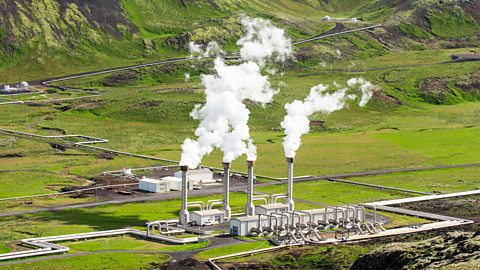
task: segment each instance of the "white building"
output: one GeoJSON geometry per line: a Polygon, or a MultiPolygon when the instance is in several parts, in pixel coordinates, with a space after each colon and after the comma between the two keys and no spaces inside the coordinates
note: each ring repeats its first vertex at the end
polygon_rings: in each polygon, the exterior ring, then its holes
{"type": "MultiPolygon", "coordinates": [[[[213,172],[209,169],[205,168],[200,168],[202,169],[189,170],[187,174],[187,180],[192,180],[195,186],[201,183],[210,183],[214,182],[213,176],[213,172]]],[[[182,175],[182,171],[177,171],[179,172],[175,172],[175,177],[181,179],[182,175]]]]}
{"type": "Polygon", "coordinates": [[[274,203],[276,204],[259,205],[255,206],[255,213],[258,214],[265,214],[269,215],[272,213],[279,213],[283,212],[288,211],[288,205],[283,203],[274,203]]]}
{"type": "Polygon", "coordinates": [[[327,22],[331,21],[331,20],[330,16],[326,16],[323,18],[324,19],[322,20],[327,22]]]}
{"type": "Polygon", "coordinates": [[[27,82],[22,82],[19,87],[19,90],[24,91],[28,91],[29,85],[27,82]]]}
{"type": "MultiPolygon", "coordinates": [[[[168,176],[161,179],[161,181],[165,183],[168,183],[170,190],[179,191],[182,189],[182,179],[177,177],[174,177],[168,176]]],[[[190,179],[187,178],[187,190],[192,190],[195,185],[194,180],[190,179]]]]}
{"type": "Polygon", "coordinates": [[[139,181],[139,189],[143,191],[145,191],[153,193],[164,193],[170,191],[169,183],[158,180],[156,179],[144,178],[139,181]]]}
{"type": "Polygon", "coordinates": [[[194,221],[197,225],[201,226],[206,225],[221,224],[225,222],[225,213],[222,211],[218,209],[211,209],[213,210],[194,211],[190,213],[190,221],[194,221]]]}

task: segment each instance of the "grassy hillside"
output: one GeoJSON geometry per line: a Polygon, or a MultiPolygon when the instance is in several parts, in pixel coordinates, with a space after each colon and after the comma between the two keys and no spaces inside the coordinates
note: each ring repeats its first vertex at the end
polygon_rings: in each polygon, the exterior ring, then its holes
{"type": "Polygon", "coordinates": [[[94,1],[64,0],[33,0],[29,3],[17,0],[2,0],[0,4],[0,83],[6,83],[61,75],[174,57],[186,54],[185,48],[188,41],[205,42],[217,39],[225,49],[234,49],[236,41],[242,30],[238,23],[240,14],[270,18],[289,32],[294,40],[312,36],[332,28],[333,24],[321,23],[325,14],[334,17],[358,17],[365,21],[385,23],[386,27],[369,34],[360,34],[349,38],[346,43],[325,43],[315,52],[306,54],[310,65],[320,63],[326,55],[322,52],[335,49],[337,45],[343,46],[348,55],[365,58],[384,54],[386,50],[407,50],[424,48],[428,46],[453,47],[478,46],[479,1],[394,1],[390,0],[382,1],[364,0],[360,1],[288,0],[273,1],[247,0],[172,0],[156,1],[134,0],[94,1]]]}

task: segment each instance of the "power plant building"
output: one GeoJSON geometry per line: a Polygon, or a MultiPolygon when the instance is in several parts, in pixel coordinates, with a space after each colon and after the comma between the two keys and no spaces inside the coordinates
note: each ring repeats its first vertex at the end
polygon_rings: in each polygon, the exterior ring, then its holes
{"type": "MultiPolygon", "coordinates": [[[[182,188],[182,178],[171,177],[165,177],[160,180],[158,179],[153,179],[144,177],[143,179],[139,180],[139,190],[154,193],[162,193],[172,191],[180,191],[182,188]]],[[[192,190],[194,186],[194,180],[187,180],[187,190],[192,190]]]]}
{"type": "Polygon", "coordinates": [[[190,221],[195,222],[195,224],[200,226],[207,225],[220,224],[225,223],[225,212],[218,209],[212,209],[210,210],[194,211],[190,213],[190,221]]]}
{"type": "Polygon", "coordinates": [[[164,193],[170,191],[170,186],[168,182],[164,182],[160,180],[147,178],[142,178],[144,179],[139,180],[139,190],[140,190],[153,193],[164,193]]]}
{"type": "Polygon", "coordinates": [[[259,205],[255,206],[255,213],[258,214],[265,214],[269,215],[273,213],[279,213],[283,212],[288,211],[288,205],[286,204],[280,203],[277,203],[273,204],[259,205]]]}
{"type": "MultiPolygon", "coordinates": [[[[188,171],[187,180],[189,181],[193,181],[193,185],[197,185],[201,183],[210,183],[214,182],[213,173],[210,169],[205,168],[201,168],[201,169],[190,170],[188,171]]],[[[175,177],[181,179],[182,177],[182,171],[177,171],[179,172],[175,172],[175,177]]]]}

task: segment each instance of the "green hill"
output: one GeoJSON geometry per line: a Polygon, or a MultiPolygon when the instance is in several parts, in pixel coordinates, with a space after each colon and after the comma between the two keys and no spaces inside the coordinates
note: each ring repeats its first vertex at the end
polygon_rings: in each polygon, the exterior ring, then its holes
{"type": "MultiPolygon", "coordinates": [[[[21,79],[27,80],[148,61],[186,55],[185,47],[189,41],[204,42],[217,39],[226,49],[234,49],[234,42],[242,32],[237,20],[241,14],[270,18],[288,31],[295,40],[318,34],[333,27],[333,23],[327,24],[321,21],[325,15],[342,18],[357,17],[367,22],[385,23],[385,29],[375,30],[373,38],[383,37],[383,44],[374,44],[365,33],[349,41],[355,45],[343,48],[356,57],[368,57],[381,55],[383,49],[389,50],[393,47],[399,47],[404,50],[417,49],[427,45],[445,48],[478,46],[480,11],[480,1],[458,0],[443,1],[341,0],[197,0],[167,0],[157,1],[135,0],[88,1],[72,0],[32,0],[28,1],[12,0],[0,0],[0,84],[21,79]],[[375,52],[361,52],[365,46],[376,47],[375,52]],[[359,46],[360,52],[355,52],[359,46]]],[[[310,54],[309,59],[319,55],[310,54]]]]}

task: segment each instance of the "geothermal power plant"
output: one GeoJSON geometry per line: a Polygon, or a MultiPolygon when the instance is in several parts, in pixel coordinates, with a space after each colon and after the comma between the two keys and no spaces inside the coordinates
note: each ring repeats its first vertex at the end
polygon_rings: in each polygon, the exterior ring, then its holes
{"type": "Polygon", "coordinates": [[[230,177],[231,163],[223,162],[223,200],[210,201],[206,203],[202,202],[189,202],[187,183],[189,170],[188,166],[181,166],[182,176],[182,197],[180,213],[178,223],[180,227],[188,230],[197,226],[228,226],[231,235],[247,236],[252,235],[274,236],[275,241],[279,244],[303,243],[307,242],[312,243],[324,241],[320,231],[332,228],[341,228],[350,229],[359,234],[372,233],[385,230],[380,222],[366,222],[366,209],[362,206],[355,205],[333,206],[320,209],[312,209],[300,211],[295,209],[293,197],[294,183],[294,158],[286,158],[286,173],[287,189],[285,194],[279,194],[254,196],[254,171],[255,161],[247,160],[247,182],[245,208],[244,213],[235,213],[233,218],[230,203],[230,177]],[[198,207],[202,210],[189,213],[188,207],[198,207]],[[222,204],[221,208],[213,208],[214,205],[222,204]],[[263,203],[255,205],[255,201],[263,203]]]}

